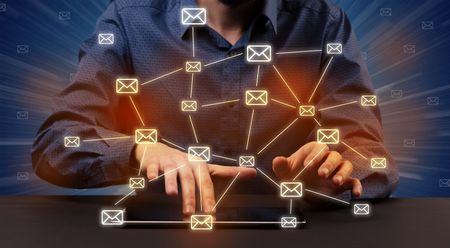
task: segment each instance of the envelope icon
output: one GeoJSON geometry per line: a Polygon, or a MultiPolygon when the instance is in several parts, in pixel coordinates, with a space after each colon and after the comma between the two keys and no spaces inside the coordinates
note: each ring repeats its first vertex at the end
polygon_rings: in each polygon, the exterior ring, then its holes
{"type": "Polygon", "coordinates": [[[59,11],[58,16],[60,20],[67,21],[71,19],[71,12],[69,11],[59,11]]]}
{"type": "Polygon", "coordinates": [[[403,96],[403,91],[401,90],[391,90],[391,97],[394,98],[399,98],[403,96]]]}
{"type": "Polygon", "coordinates": [[[18,111],[16,115],[17,119],[24,120],[28,119],[29,118],[29,114],[28,111],[18,111]]]}
{"type": "Polygon", "coordinates": [[[102,225],[122,225],[124,220],[124,211],[122,210],[102,210],[101,213],[101,221],[102,225]]]}
{"type": "Polygon", "coordinates": [[[29,53],[29,45],[25,45],[23,44],[21,45],[17,45],[16,47],[18,55],[19,54],[24,54],[29,53]]]}
{"type": "Polygon", "coordinates": [[[246,167],[254,167],[255,165],[255,157],[253,156],[240,156],[239,159],[239,166],[246,167]]]}
{"type": "Polygon", "coordinates": [[[193,100],[183,100],[181,103],[181,110],[184,112],[193,112],[197,111],[197,101],[193,100]]]}
{"type": "Polygon", "coordinates": [[[297,218],[295,217],[290,216],[286,216],[281,218],[281,227],[284,228],[296,228],[297,226],[297,218]]]}
{"type": "Polygon", "coordinates": [[[298,198],[302,197],[303,190],[302,183],[300,182],[282,182],[280,186],[280,196],[286,198],[298,198]]]}
{"type": "Polygon", "coordinates": [[[120,78],[116,80],[116,93],[121,94],[134,94],[138,93],[138,79],[132,78],[120,78]]]}
{"type": "Polygon", "coordinates": [[[403,48],[405,54],[414,54],[416,51],[416,46],[411,44],[406,44],[408,45],[404,45],[403,48]]]}
{"type": "Polygon", "coordinates": [[[271,45],[248,45],[246,49],[246,56],[247,62],[254,63],[264,63],[271,62],[272,58],[272,49],[271,45]]]}
{"type": "Polygon", "coordinates": [[[29,179],[29,173],[27,172],[17,172],[17,175],[16,176],[18,181],[25,181],[29,179]]]}
{"type": "Polygon", "coordinates": [[[157,130],[155,129],[136,129],[135,132],[135,143],[138,144],[153,144],[157,143],[157,135],[158,137],[157,130]]]}
{"type": "Polygon", "coordinates": [[[421,23],[422,30],[433,30],[434,28],[434,22],[432,21],[422,21],[422,25],[421,23]]]}
{"type": "Polygon", "coordinates": [[[415,147],[415,139],[404,139],[403,146],[406,147],[415,147]]]}
{"type": "Polygon", "coordinates": [[[361,98],[361,106],[376,106],[377,102],[377,96],[375,95],[362,95],[361,98]]]}
{"type": "Polygon", "coordinates": [[[268,101],[268,92],[265,90],[247,90],[245,96],[246,101],[246,105],[251,106],[262,106],[267,105],[268,101]]]}
{"type": "Polygon", "coordinates": [[[129,187],[132,189],[143,189],[145,186],[145,179],[140,177],[133,177],[129,179],[129,187]]]}
{"type": "Polygon", "coordinates": [[[339,142],[339,130],[337,129],[318,129],[317,132],[317,142],[323,144],[338,144],[339,142]]]}
{"type": "Polygon", "coordinates": [[[371,168],[378,169],[383,169],[387,167],[387,159],[385,158],[371,158],[371,168]]]}
{"type": "Polygon", "coordinates": [[[439,97],[427,97],[427,104],[430,105],[439,105],[440,99],[439,97]]]}
{"type": "Polygon", "coordinates": [[[328,43],[326,47],[327,54],[336,55],[342,54],[343,52],[343,45],[340,43],[328,43]]]}
{"type": "Polygon", "coordinates": [[[370,213],[370,205],[366,203],[358,203],[353,205],[353,211],[354,215],[369,215],[370,213]]]}
{"type": "Polygon", "coordinates": [[[303,117],[315,116],[315,107],[313,106],[306,105],[302,105],[301,107],[300,105],[299,111],[299,115],[303,117]]]}
{"type": "Polygon", "coordinates": [[[188,148],[188,160],[192,162],[207,162],[210,160],[211,156],[210,148],[209,147],[201,146],[193,146],[188,148]]]}
{"type": "Polygon", "coordinates": [[[197,61],[187,61],[185,65],[185,68],[186,72],[195,73],[201,72],[201,62],[197,61]]]}
{"type": "Polygon", "coordinates": [[[110,45],[114,44],[114,34],[108,33],[102,33],[98,34],[98,44],[105,45],[110,45]]]}
{"type": "Polygon", "coordinates": [[[450,179],[439,179],[439,187],[450,187],[450,179]]]}
{"type": "Polygon", "coordinates": [[[392,16],[392,8],[381,8],[380,11],[380,16],[392,16]]]}
{"type": "Polygon", "coordinates": [[[185,25],[205,25],[206,23],[206,9],[204,8],[182,8],[181,18],[182,20],[182,24],[185,25]]]}
{"type": "Polygon", "coordinates": [[[0,12],[6,12],[7,8],[7,7],[6,3],[0,3],[0,12]]]}
{"type": "Polygon", "coordinates": [[[192,214],[190,224],[191,222],[191,230],[212,230],[213,226],[213,219],[212,215],[193,215],[192,214]]]}
{"type": "Polygon", "coordinates": [[[69,147],[73,148],[76,147],[80,147],[80,137],[76,136],[68,136],[64,137],[64,145],[65,147],[69,147]]]}

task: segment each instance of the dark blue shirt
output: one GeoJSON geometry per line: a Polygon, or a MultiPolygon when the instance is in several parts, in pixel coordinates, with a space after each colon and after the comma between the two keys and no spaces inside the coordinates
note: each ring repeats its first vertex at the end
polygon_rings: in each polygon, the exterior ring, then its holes
{"type": "MultiPolygon", "coordinates": [[[[361,179],[364,187],[363,197],[384,197],[392,191],[398,180],[395,163],[384,146],[380,116],[378,107],[362,107],[357,103],[321,111],[319,109],[359,100],[362,95],[373,94],[370,79],[349,20],[340,8],[324,0],[297,0],[267,1],[236,44],[232,45],[209,26],[191,28],[180,23],[181,8],[195,6],[194,1],[164,0],[115,0],[98,20],[94,34],[81,45],[79,68],[73,82],[55,98],[53,112],[39,130],[32,151],[33,165],[38,175],[55,184],[68,187],[85,188],[127,183],[129,177],[135,175],[137,166],[133,154],[135,129],[144,126],[158,128],[161,142],[171,145],[175,144],[185,149],[190,145],[197,144],[188,115],[180,111],[180,101],[191,98],[191,74],[184,71],[185,61],[202,61],[202,72],[194,75],[192,98],[198,101],[198,111],[190,114],[195,127],[198,143],[210,146],[213,154],[212,163],[234,166],[240,154],[252,154],[257,156],[257,167],[273,177],[271,170],[272,160],[277,155],[290,155],[306,143],[316,140],[316,128],[339,128],[341,143],[331,147],[353,162],[354,168],[353,176],[361,179]],[[258,66],[246,62],[245,49],[248,44],[272,44],[273,58],[271,63],[258,66]],[[129,97],[115,93],[115,80],[124,77],[136,77],[139,81],[139,94],[131,97],[141,115],[140,120],[129,97]],[[245,90],[256,88],[268,90],[269,101],[267,106],[252,108],[245,105],[245,90]],[[387,157],[388,169],[373,171],[370,166],[370,157],[387,157]],[[300,117],[298,106],[303,105],[315,105],[317,113],[315,119],[300,117]],[[80,148],[64,148],[64,136],[81,136],[80,148]],[[327,43],[343,43],[343,53],[339,55],[327,55],[326,50],[327,43]],[[98,45],[98,33],[113,33],[114,45],[98,45]],[[247,137],[253,109],[254,120],[247,150],[247,137]],[[88,141],[119,136],[130,136],[129,138],[88,141]],[[192,35],[195,31],[195,57],[193,57],[192,35]],[[226,104],[208,106],[208,104],[232,100],[226,104]],[[311,51],[303,53],[283,53],[291,51],[311,51]]],[[[239,192],[278,194],[271,184],[261,175],[256,179],[236,186],[239,192]]]]}

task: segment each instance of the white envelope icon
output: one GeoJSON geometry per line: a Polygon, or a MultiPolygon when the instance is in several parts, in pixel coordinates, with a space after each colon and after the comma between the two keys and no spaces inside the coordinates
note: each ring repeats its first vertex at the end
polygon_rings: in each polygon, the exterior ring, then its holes
{"type": "Polygon", "coordinates": [[[387,168],[387,159],[382,157],[378,158],[371,158],[370,162],[371,164],[371,168],[378,169],[382,169],[387,168]]]}
{"type": "Polygon", "coordinates": [[[98,34],[98,44],[105,45],[110,45],[114,44],[114,34],[108,33],[102,33],[98,34]]]}
{"type": "Polygon", "coordinates": [[[240,156],[239,159],[239,166],[246,167],[254,167],[255,165],[255,157],[253,156],[240,156]]]}
{"type": "Polygon", "coordinates": [[[140,177],[133,177],[129,179],[129,187],[132,189],[143,189],[145,186],[145,179],[140,177]]]}
{"type": "Polygon", "coordinates": [[[286,216],[281,218],[281,227],[284,228],[296,228],[297,226],[297,218],[295,217],[290,216],[286,216]]]}
{"type": "Polygon", "coordinates": [[[248,45],[246,51],[246,56],[247,62],[254,63],[266,63],[271,62],[272,58],[272,49],[271,45],[248,45]]]}
{"type": "Polygon", "coordinates": [[[76,136],[68,136],[64,137],[64,145],[65,147],[69,147],[73,148],[76,147],[80,147],[80,137],[76,136]]]}
{"type": "Polygon", "coordinates": [[[338,144],[339,142],[339,130],[337,129],[318,129],[317,132],[317,142],[323,144],[338,144]]]}
{"type": "Polygon", "coordinates": [[[193,100],[183,100],[181,103],[181,110],[184,112],[193,112],[197,111],[197,101],[193,100]]]}
{"type": "Polygon", "coordinates": [[[366,203],[358,203],[353,205],[353,213],[356,215],[369,215],[370,213],[370,205],[366,203]]]}
{"type": "Polygon", "coordinates": [[[375,95],[362,95],[361,98],[361,106],[376,106],[377,104],[377,96],[375,95]]]}
{"type": "Polygon", "coordinates": [[[251,106],[263,106],[267,105],[268,101],[268,92],[265,90],[247,90],[245,93],[245,101],[246,105],[251,106]]]}
{"type": "Polygon", "coordinates": [[[156,129],[136,129],[135,132],[135,143],[138,144],[153,144],[157,143],[158,135],[158,133],[156,129]]]}
{"type": "Polygon", "coordinates": [[[116,80],[116,93],[121,94],[134,94],[138,93],[138,79],[132,78],[120,78],[116,80]]]}
{"type": "Polygon", "coordinates": [[[212,230],[213,226],[213,219],[212,215],[192,215],[191,218],[191,230],[212,230]]]}
{"type": "Polygon", "coordinates": [[[211,156],[210,148],[209,147],[201,146],[193,146],[188,148],[188,160],[192,162],[207,162],[210,160],[211,156]]]}
{"type": "Polygon", "coordinates": [[[195,73],[201,72],[201,62],[197,61],[187,61],[185,65],[185,68],[186,72],[195,73]]]}
{"type": "Polygon", "coordinates": [[[102,225],[121,225],[123,224],[124,216],[124,211],[122,210],[102,210],[101,213],[101,221],[102,225]]]}
{"type": "Polygon", "coordinates": [[[183,26],[184,25],[205,25],[206,23],[206,9],[204,8],[182,8],[181,18],[183,26]]]}
{"type": "Polygon", "coordinates": [[[303,187],[301,182],[282,182],[280,185],[280,196],[284,198],[298,198],[302,197],[303,191],[303,187]]]}
{"type": "Polygon", "coordinates": [[[327,54],[336,55],[342,54],[343,50],[343,47],[341,43],[328,43],[326,47],[327,54]]]}

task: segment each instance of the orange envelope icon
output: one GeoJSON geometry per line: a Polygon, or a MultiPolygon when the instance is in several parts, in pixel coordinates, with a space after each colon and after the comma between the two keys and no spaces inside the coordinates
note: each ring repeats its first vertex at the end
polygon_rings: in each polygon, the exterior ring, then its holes
{"type": "Polygon", "coordinates": [[[121,94],[134,94],[138,93],[138,79],[132,78],[120,78],[116,80],[116,93],[121,94]]]}

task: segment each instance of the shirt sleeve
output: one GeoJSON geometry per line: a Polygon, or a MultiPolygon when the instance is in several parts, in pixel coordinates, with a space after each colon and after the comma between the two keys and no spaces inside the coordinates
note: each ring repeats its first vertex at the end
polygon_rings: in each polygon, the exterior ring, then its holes
{"type": "Polygon", "coordinates": [[[101,187],[125,182],[135,162],[132,156],[134,145],[133,137],[107,140],[87,141],[87,140],[126,136],[130,136],[130,128],[123,124],[130,120],[131,111],[121,111],[121,107],[126,106],[125,99],[129,105],[129,98],[118,97],[115,91],[115,81],[118,76],[130,76],[132,71],[130,67],[126,38],[121,28],[120,20],[113,1],[99,19],[94,34],[82,44],[79,56],[79,66],[73,82],[53,99],[53,113],[45,121],[38,131],[35,141],[32,147],[32,159],[33,167],[37,175],[50,182],[60,186],[78,188],[101,187]],[[98,44],[98,33],[114,34],[114,44],[104,45],[98,44]],[[80,136],[80,146],[68,148],[64,146],[64,136],[80,136]]]}
{"type": "MultiPolygon", "coordinates": [[[[323,41],[325,51],[327,43],[342,43],[344,52],[340,55],[328,55],[324,51],[322,61],[322,72],[332,57],[332,60],[324,76],[323,81],[319,86],[316,94],[312,100],[316,103],[318,109],[356,101],[355,103],[319,112],[319,121],[323,128],[335,128],[340,130],[340,142],[336,149],[342,154],[343,158],[352,161],[354,168],[352,176],[361,180],[363,187],[363,198],[378,198],[387,197],[395,188],[398,182],[398,173],[394,159],[384,145],[381,116],[378,106],[372,107],[361,107],[360,102],[361,95],[375,95],[367,68],[362,58],[360,49],[348,18],[342,10],[338,9],[330,18],[323,41]],[[372,169],[370,163],[371,157],[383,157],[387,159],[387,169],[372,169]]],[[[316,129],[310,135],[311,140],[316,140],[316,129]]]]}

